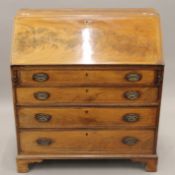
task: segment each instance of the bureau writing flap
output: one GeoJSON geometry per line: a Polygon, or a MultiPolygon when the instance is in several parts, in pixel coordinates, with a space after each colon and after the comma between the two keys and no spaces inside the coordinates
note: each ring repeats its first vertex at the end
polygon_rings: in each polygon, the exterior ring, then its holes
{"type": "Polygon", "coordinates": [[[13,41],[12,61],[12,65],[48,65],[56,64],[60,65],[69,64],[91,64],[89,65],[98,64],[162,64],[161,43],[159,17],[157,13],[149,9],[127,9],[119,10],[121,9],[105,10],[68,10],[23,10],[18,13],[15,20],[15,25],[13,41]]]}

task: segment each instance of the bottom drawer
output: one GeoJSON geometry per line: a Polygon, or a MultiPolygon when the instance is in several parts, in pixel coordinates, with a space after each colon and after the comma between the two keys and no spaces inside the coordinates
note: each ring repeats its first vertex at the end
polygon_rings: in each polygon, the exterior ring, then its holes
{"type": "Polygon", "coordinates": [[[154,149],[154,130],[68,130],[64,131],[56,130],[41,131],[33,130],[21,130],[19,136],[20,134],[20,148],[22,154],[90,154],[101,153],[106,154],[110,153],[121,154],[152,154],[154,149]]]}

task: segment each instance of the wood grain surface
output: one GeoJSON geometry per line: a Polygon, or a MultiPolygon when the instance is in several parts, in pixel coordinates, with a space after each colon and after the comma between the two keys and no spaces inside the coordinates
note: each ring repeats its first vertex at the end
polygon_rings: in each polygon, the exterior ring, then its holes
{"type": "Polygon", "coordinates": [[[16,17],[15,22],[12,57],[12,65],[35,65],[78,64],[92,65],[95,64],[137,64],[142,65],[148,64],[150,65],[163,63],[162,56],[159,17],[158,15],[154,10],[148,9],[139,10],[133,9],[121,11],[121,9],[105,10],[100,10],[96,9],[92,10],[80,10],[63,10],[59,11],[55,10],[40,10],[39,12],[32,10],[23,11],[16,17]]]}
{"type": "Polygon", "coordinates": [[[20,134],[21,152],[24,154],[52,154],[63,153],[61,154],[82,153],[86,154],[91,153],[107,153],[130,154],[149,154],[153,153],[154,137],[154,131],[142,131],[138,130],[134,131],[133,130],[129,131],[123,130],[83,130],[61,131],[47,131],[49,130],[41,131],[34,131],[30,130],[28,131],[21,131],[20,134]],[[127,145],[122,142],[123,139],[128,136],[135,137],[139,140],[136,144],[132,145],[127,145]],[[50,139],[53,141],[50,145],[39,145],[36,141],[41,138],[50,139]]]}
{"type": "Polygon", "coordinates": [[[129,127],[127,128],[134,127],[132,128],[139,127],[156,127],[157,111],[157,107],[123,107],[119,108],[113,107],[104,108],[92,107],[59,107],[37,108],[39,107],[31,108],[24,108],[22,107],[17,110],[19,121],[19,127],[22,128],[106,128],[129,127]],[[138,120],[134,122],[128,122],[123,119],[128,114],[135,114],[139,116],[138,120]],[[42,121],[36,119],[37,114],[47,115],[51,116],[50,120],[42,122],[42,121]]]}
{"type": "Polygon", "coordinates": [[[71,103],[74,104],[107,104],[114,103],[112,104],[122,103],[127,105],[130,104],[139,104],[137,103],[147,104],[153,102],[158,102],[158,88],[154,87],[146,87],[140,88],[136,87],[132,88],[124,87],[120,88],[116,87],[117,88],[104,87],[97,88],[91,87],[67,87],[51,88],[39,87],[31,88],[25,87],[27,88],[18,88],[16,89],[17,97],[17,103],[20,105],[51,105],[71,103]],[[137,98],[139,99],[131,100],[127,99],[125,96],[126,91],[127,92],[137,92],[141,95],[137,98]],[[36,99],[35,94],[39,92],[42,92],[50,94],[49,95],[48,99],[44,100],[40,100],[36,99]]]}
{"type": "Polygon", "coordinates": [[[70,67],[70,70],[65,70],[63,67],[62,69],[58,68],[59,69],[54,70],[50,68],[50,70],[46,70],[41,68],[34,67],[33,70],[21,70],[19,73],[20,85],[29,86],[33,85],[34,86],[58,86],[65,85],[63,86],[78,85],[102,85],[100,86],[107,85],[119,85],[117,84],[126,85],[153,85],[155,84],[156,76],[156,70],[142,70],[141,68],[137,70],[128,67],[128,70],[117,70],[117,67],[116,69],[108,70],[103,69],[99,70],[93,69],[90,70],[85,68],[83,70],[77,69],[70,67]],[[49,78],[45,81],[40,82],[33,79],[33,76],[40,73],[45,73],[48,77],[49,78]],[[140,75],[141,78],[137,81],[128,81],[127,79],[127,75],[132,74],[136,74],[140,75]]]}

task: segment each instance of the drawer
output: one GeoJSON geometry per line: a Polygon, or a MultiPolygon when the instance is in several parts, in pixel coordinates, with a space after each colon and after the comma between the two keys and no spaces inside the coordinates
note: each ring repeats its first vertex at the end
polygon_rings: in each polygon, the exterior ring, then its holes
{"type": "Polygon", "coordinates": [[[41,69],[35,70],[37,69],[31,70],[23,70],[19,71],[20,80],[20,84],[23,85],[48,86],[70,85],[93,85],[97,85],[118,84],[125,84],[129,85],[140,84],[151,85],[155,83],[156,74],[156,70],[140,70],[136,69],[136,71],[133,67],[133,70],[101,70],[88,70],[90,69],[84,70],[77,69],[71,70],[67,70],[63,69],[59,70],[49,70],[41,69]]]}
{"type": "Polygon", "coordinates": [[[48,104],[54,105],[67,103],[74,104],[92,104],[101,103],[108,104],[113,103],[136,104],[141,103],[145,104],[146,103],[157,102],[158,98],[158,88],[154,87],[148,87],[140,88],[136,87],[132,88],[125,87],[119,88],[120,87],[112,88],[103,88],[87,87],[89,88],[81,87],[70,87],[48,88],[40,88],[42,87],[32,88],[27,87],[25,88],[18,88],[16,89],[17,99],[17,104],[22,105],[50,105],[48,104]]]}
{"type": "Polygon", "coordinates": [[[22,154],[71,154],[84,153],[82,154],[89,153],[91,154],[96,153],[105,153],[128,154],[149,154],[153,153],[154,137],[154,131],[150,130],[92,130],[88,130],[56,131],[42,131],[36,130],[38,131],[21,131],[19,135],[20,135],[20,146],[22,154]]]}
{"type": "Polygon", "coordinates": [[[61,107],[53,108],[55,107],[39,108],[21,108],[23,107],[17,109],[17,114],[20,128],[94,128],[117,127],[155,127],[156,125],[157,107],[127,107],[129,108],[121,107],[122,108],[106,107],[102,108],[98,107],[61,107]]]}

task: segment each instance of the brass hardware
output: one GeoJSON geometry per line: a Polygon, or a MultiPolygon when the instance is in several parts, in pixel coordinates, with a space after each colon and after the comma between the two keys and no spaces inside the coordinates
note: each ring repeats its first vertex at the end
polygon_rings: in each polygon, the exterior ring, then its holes
{"type": "Polygon", "coordinates": [[[84,21],[85,26],[86,25],[87,25],[93,22],[91,21],[93,20],[85,19],[84,21]]]}
{"type": "Polygon", "coordinates": [[[128,91],[127,93],[126,91],[124,95],[125,97],[126,98],[129,100],[135,100],[139,98],[140,97],[140,93],[136,91],[128,91]]]}
{"type": "Polygon", "coordinates": [[[156,81],[157,86],[161,85],[161,84],[163,80],[163,78],[162,71],[158,71],[157,74],[157,83],[156,81]]]}
{"type": "Polygon", "coordinates": [[[126,122],[134,122],[138,121],[140,116],[138,114],[130,113],[131,114],[127,114],[123,116],[123,120],[126,122]]]}
{"type": "Polygon", "coordinates": [[[133,137],[124,137],[122,141],[124,144],[129,145],[135,145],[139,140],[137,138],[133,137]]]}
{"type": "Polygon", "coordinates": [[[46,122],[51,121],[49,120],[53,117],[51,115],[40,113],[36,114],[35,115],[35,119],[40,122],[46,122]]]}
{"type": "Polygon", "coordinates": [[[33,75],[33,80],[40,82],[42,82],[47,81],[49,77],[48,74],[44,73],[37,73],[33,75]]]}
{"type": "Polygon", "coordinates": [[[18,80],[17,71],[15,70],[13,70],[12,74],[12,78],[13,86],[16,86],[18,84],[18,80]]]}
{"type": "Polygon", "coordinates": [[[126,78],[127,81],[134,82],[140,81],[142,77],[142,75],[137,73],[131,73],[127,74],[125,78],[126,78]]]}
{"type": "Polygon", "coordinates": [[[47,92],[36,92],[35,94],[34,92],[34,97],[38,100],[47,100],[49,98],[50,94],[47,92]]]}
{"type": "Polygon", "coordinates": [[[37,144],[43,146],[47,146],[53,143],[52,139],[48,138],[40,138],[36,140],[37,144]]]}

